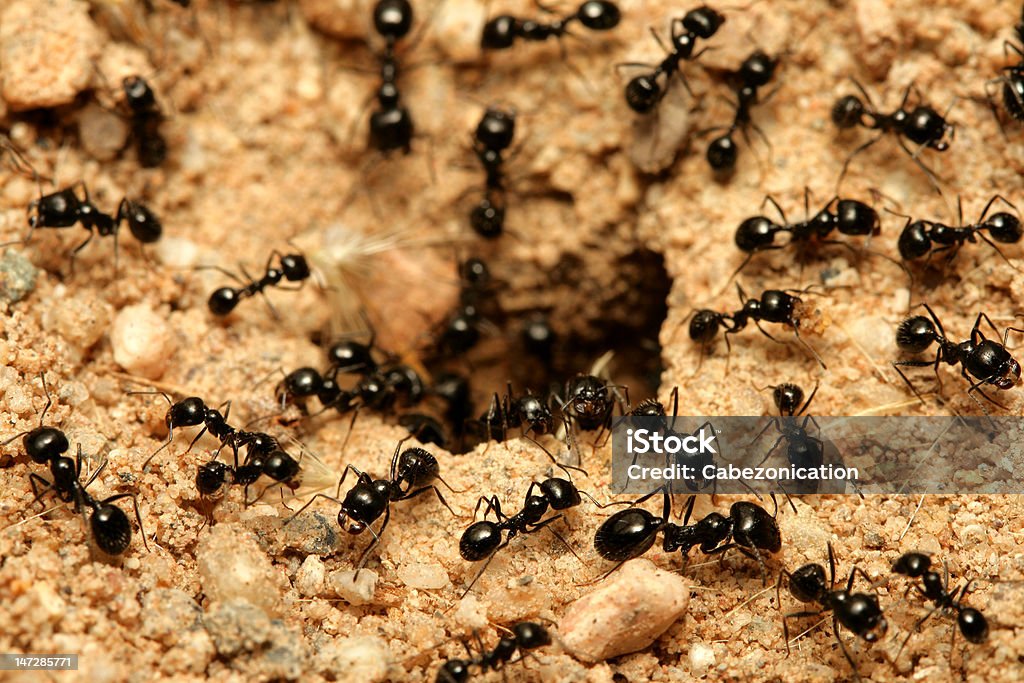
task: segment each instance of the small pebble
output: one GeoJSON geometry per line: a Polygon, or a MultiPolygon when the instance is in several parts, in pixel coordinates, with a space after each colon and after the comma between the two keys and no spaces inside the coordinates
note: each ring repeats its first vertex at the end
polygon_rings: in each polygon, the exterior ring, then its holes
{"type": "Polygon", "coordinates": [[[329,672],[335,680],[356,681],[371,683],[388,680],[392,662],[392,655],[386,644],[379,638],[367,636],[358,636],[338,639],[325,647],[318,653],[319,667],[321,671],[329,672]]]}
{"type": "Polygon", "coordinates": [[[16,303],[25,298],[35,287],[38,271],[27,258],[20,253],[15,251],[7,250],[0,259],[0,302],[16,303]]]}
{"type": "Polygon", "coordinates": [[[443,567],[436,563],[413,563],[400,564],[397,570],[398,578],[410,588],[431,590],[444,588],[450,584],[449,578],[443,567]]]}
{"type": "Polygon", "coordinates": [[[339,598],[354,606],[358,606],[372,603],[378,578],[377,574],[370,570],[362,569],[357,572],[356,570],[342,570],[334,573],[327,579],[331,588],[339,598]]]}
{"type": "Polygon", "coordinates": [[[581,597],[568,606],[559,624],[562,639],[566,646],[578,659],[588,662],[596,662],[647,648],[686,612],[690,595],[690,584],[676,573],[658,569],[651,561],[641,558],[625,563],[619,570],[590,593],[581,597]]]}
{"type": "Polygon", "coordinates": [[[698,676],[704,675],[709,669],[715,665],[715,653],[711,646],[701,643],[692,643],[690,647],[688,655],[690,664],[690,670],[693,675],[698,676]]]}
{"type": "Polygon", "coordinates": [[[275,570],[270,560],[250,533],[243,526],[227,523],[221,523],[212,528],[210,532],[201,537],[196,554],[198,568],[204,593],[212,600],[224,602],[239,601],[249,602],[270,616],[278,615],[281,592],[274,578],[275,570]]]}
{"type": "Polygon", "coordinates": [[[131,374],[151,379],[160,379],[175,349],[174,337],[171,328],[163,318],[144,305],[134,305],[122,309],[115,318],[110,335],[111,343],[115,362],[131,374]]]}
{"type": "Polygon", "coordinates": [[[305,597],[314,597],[320,594],[324,589],[326,573],[323,561],[318,557],[314,555],[309,555],[303,562],[296,574],[294,585],[301,595],[305,597]]]}

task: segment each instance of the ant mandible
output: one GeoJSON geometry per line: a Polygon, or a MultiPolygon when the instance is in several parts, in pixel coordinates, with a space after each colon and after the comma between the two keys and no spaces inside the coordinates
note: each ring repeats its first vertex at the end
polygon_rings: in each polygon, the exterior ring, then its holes
{"type": "Polygon", "coordinates": [[[731,77],[736,80],[736,100],[733,122],[727,127],[710,129],[704,132],[712,132],[725,129],[725,133],[710,142],[706,152],[706,158],[713,171],[722,174],[731,173],[735,168],[738,152],[733,136],[736,131],[740,131],[749,146],[750,142],[747,130],[751,127],[768,144],[767,138],[763,131],[751,120],[751,107],[760,103],[758,90],[769,83],[779,62],[760,50],[756,50],[742,62],[740,67],[731,77]]]}
{"type": "Polygon", "coordinates": [[[980,239],[992,247],[1012,268],[1016,269],[994,242],[1006,244],[1018,243],[1024,235],[1020,220],[1009,212],[988,213],[995,202],[1000,201],[1016,211],[1015,206],[1001,195],[995,195],[988,201],[975,224],[964,225],[961,200],[958,196],[958,227],[949,226],[939,222],[922,220],[912,221],[909,216],[898,241],[898,247],[901,257],[908,262],[945,251],[949,252],[946,262],[950,262],[963,245],[969,242],[973,243],[980,239]]]}
{"type": "MultiPolygon", "coordinates": [[[[705,50],[693,54],[698,39],[707,40],[715,34],[725,21],[725,17],[707,5],[688,11],[682,18],[673,18],[671,22],[671,50],[666,46],[653,27],[649,30],[658,43],[668,54],[663,60],[650,71],[632,78],[627,84],[625,90],[625,99],[630,108],[641,114],[647,113],[654,109],[665,96],[672,78],[678,74],[684,86],[690,92],[689,85],[679,69],[680,61],[697,59],[705,50]],[[664,85],[658,81],[664,75],[664,85]]],[[[651,68],[652,64],[628,62],[615,65],[616,69],[627,68],[651,68]]]]}
{"type": "Polygon", "coordinates": [[[983,386],[990,385],[1006,391],[1019,383],[1021,375],[1020,365],[1006,348],[1006,342],[1011,331],[1024,333],[1024,328],[1007,327],[1003,333],[1001,342],[987,339],[979,329],[983,319],[999,334],[990,318],[981,311],[973,325],[969,340],[957,343],[947,338],[942,324],[928,304],[922,304],[930,317],[918,315],[910,317],[901,322],[896,333],[896,342],[901,351],[916,354],[924,353],[934,343],[938,344],[933,361],[913,360],[892,361],[892,366],[918,399],[924,400],[899,367],[933,367],[941,388],[941,379],[938,373],[940,363],[961,366],[961,375],[969,384],[968,394],[986,415],[986,410],[974,395],[975,391],[994,405],[1003,407],[983,392],[983,386]]]}
{"type": "MultiPolygon", "coordinates": [[[[616,27],[620,23],[621,15],[618,6],[609,0],[585,0],[574,13],[549,23],[528,19],[522,19],[509,15],[500,15],[486,22],[481,37],[481,48],[485,50],[501,50],[511,48],[517,38],[532,42],[543,42],[553,37],[559,40],[566,35],[575,35],[569,30],[572,23],[577,21],[586,28],[595,31],[605,31],[616,27]]],[[[538,3],[542,10],[553,13],[554,11],[538,3]]]]}
{"type": "MultiPolygon", "coordinates": [[[[230,314],[242,300],[258,294],[263,295],[266,287],[275,286],[284,289],[298,290],[310,276],[311,272],[306,258],[300,254],[282,254],[275,250],[271,254],[266,264],[264,275],[258,280],[251,278],[243,267],[241,272],[250,281],[247,283],[228,271],[216,266],[210,266],[242,284],[239,288],[227,286],[216,289],[209,297],[208,308],[212,314],[221,317],[230,314]],[[279,285],[282,279],[291,282],[300,282],[297,287],[286,288],[279,285]],[[275,256],[278,260],[279,267],[271,267],[275,256]]],[[[276,313],[268,300],[268,305],[276,317],[276,313]]]]}
{"type": "Polygon", "coordinates": [[[833,548],[829,541],[828,552],[830,573],[827,582],[823,566],[816,563],[803,565],[791,573],[785,570],[780,573],[776,588],[777,604],[781,610],[780,589],[784,575],[788,580],[788,589],[792,596],[802,603],[816,603],[821,609],[817,611],[802,611],[783,615],[784,638],[786,643],[787,658],[790,653],[790,643],[788,627],[788,619],[832,613],[833,633],[845,657],[850,664],[857,679],[861,679],[857,665],[839,635],[841,625],[869,643],[874,643],[886,634],[888,626],[876,595],[852,592],[855,577],[858,572],[871,584],[871,579],[863,570],[856,566],[852,568],[845,588],[836,589],[836,566],[833,548]]]}
{"type": "Polygon", "coordinates": [[[831,113],[832,121],[841,131],[859,126],[878,131],[879,135],[862,144],[851,153],[844,164],[837,185],[841,185],[853,158],[873,145],[888,133],[894,133],[901,147],[925,173],[933,187],[941,194],[935,175],[918,157],[919,150],[927,147],[942,152],[949,148],[949,143],[946,139],[947,133],[951,141],[955,133],[955,127],[929,105],[919,104],[909,112],[906,107],[913,86],[908,86],[898,108],[889,115],[875,109],[868,94],[855,79],[854,84],[864,99],[854,95],[846,95],[835,102],[831,113]],[[918,150],[912,153],[902,138],[907,139],[918,146],[918,150]]]}
{"type": "MultiPolygon", "coordinates": [[[[990,634],[987,620],[979,610],[963,605],[962,600],[970,590],[971,580],[961,587],[949,589],[949,574],[946,566],[944,576],[931,569],[931,558],[923,553],[909,552],[903,555],[893,564],[892,571],[912,578],[920,578],[920,585],[911,586],[923,597],[933,602],[934,606],[925,616],[917,621],[914,628],[904,640],[897,654],[897,659],[913,633],[918,632],[926,620],[939,610],[947,613],[951,611],[956,613],[958,629],[967,641],[976,644],[984,643],[990,634]]],[[[912,589],[908,586],[907,593],[912,589]]]]}

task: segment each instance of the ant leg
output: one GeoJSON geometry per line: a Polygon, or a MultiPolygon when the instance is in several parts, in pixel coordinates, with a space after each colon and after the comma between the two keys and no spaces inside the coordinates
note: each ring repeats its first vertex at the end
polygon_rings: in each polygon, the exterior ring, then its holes
{"type": "Polygon", "coordinates": [[[34,497],[32,504],[34,504],[41,501],[42,496],[48,491],[54,488],[54,484],[32,471],[29,475],[29,480],[33,491],[34,497]],[[42,492],[39,491],[36,486],[37,482],[44,486],[42,492]]]}
{"type": "Polygon", "coordinates": [[[322,493],[317,493],[305,504],[281,525],[285,526],[292,522],[295,518],[309,507],[319,498],[324,498],[336,503],[340,506],[344,503],[339,498],[330,496],[322,493]]]}
{"type": "Polygon", "coordinates": [[[428,485],[405,495],[399,500],[406,500],[414,498],[428,491],[433,490],[440,502],[456,517],[460,517],[451,507],[446,501],[438,488],[433,485],[428,485]]]}
{"type": "Polygon", "coordinates": [[[919,400],[923,404],[925,403],[924,398],[916,389],[900,368],[900,366],[913,367],[926,367],[934,364],[929,361],[919,361],[908,360],[904,361],[895,361],[890,364],[900,376],[911,391],[919,400]]]}
{"type": "Polygon", "coordinates": [[[788,225],[789,222],[783,210],[774,198],[770,195],[766,195],[762,203],[761,208],[763,209],[766,203],[770,203],[776,210],[782,219],[783,225],[788,225]]]}
{"type": "Polygon", "coordinates": [[[819,616],[828,610],[820,610],[818,611],[801,611],[787,614],[783,616],[784,636],[784,640],[786,645],[787,659],[791,654],[788,624],[787,619],[801,618],[811,616],[819,616]]]}
{"type": "Polygon", "coordinates": [[[375,532],[369,524],[367,528],[373,536],[373,540],[370,544],[364,551],[357,565],[355,575],[353,581],[357,578],[359,572],[366,562],[371,551],[380,543],[381,537],[389,522],[390,518],[390,504],[385,509],[384,518],[383,522],[379,530],[375,532]]]}
{"type": "Polygon", "coordinates": [[[834,635],[845,657],[852,667],[855,678],[859,681],[862,680],[857,665],[840,637],[838,617],[833,612],[833,625],[834,635]]]}
{"type": "Polygon", "coordinates": [[[863,152],[879,141],[885,135],[882,133],[867,142],[860,145],[849,155],[844,163],[836,186],[836,193],[839,194],[842,182],[854,157],[863,152]]]}
{"type": "Polygon", "coordinates": [[[918,146],[917,150],[913,152],[909,149],[903,139],[898,137],[897,139],[900,146],[911,158],[914,162],[925,174],[933,188],[941,197],[942,193],[941,188],[938,182],[939,178],[919,157],[920,152],[927,146],[923,144],[918,146]]]}
{"type": "Polygon", "coordinates": [[[554,464],[565,472],[571,481],[571,475],[568,470],[572,470],[583,473],[583,475],[589,477],[589,473],[583,468],[570,465],[564,465],[558,462],[552,453],[538,441],[528,434],[524,432],[523,437],[524,437],[532,442],[544,451],[551,461],[554,464]]]}

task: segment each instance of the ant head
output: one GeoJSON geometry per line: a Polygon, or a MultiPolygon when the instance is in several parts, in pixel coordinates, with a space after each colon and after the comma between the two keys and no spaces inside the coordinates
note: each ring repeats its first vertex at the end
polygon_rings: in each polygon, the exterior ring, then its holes
{"type": "Polygon", "coordinates": [[[908,552],[899,557],[892,567],[892,572],[912,577],[919,577],[925,574],[929,569],[931,565],[931,559],[928,555],[917,552],[908,552]]]}
{"type": "Polygon", "coordinates": [[[773,77],[778,61],[761,50],[756,50],[747,57],[740,66],[739,73],[741,79],[744,84],[756,88],[761,87],[770,82],[773,77]]]}
{"type": "Polygon", "coordinates": [[[1000,369],[1002,373],[1001,376],[994,380],[994,384],[1001,389],[1006,390],[1011,388],[1020,382],[1021,376],[1021,372],[1020,363],[1011,357],[1006,360],[1000,369]]]}
{"type": "Polygon", "coordinates": [[[607,0],[587,0],[580,5],[576,15],[582,25],[591,30],[602,31],[611,29],[617,26],[621,19],[621,13],[616,4],[607,0]]]}
{"type": "Polygon", "coordinates": [[[932,321],[924,316],[917,315],[908,318],[901,322],[896,333],[896,344],[903,351],[910,353],[921,353],[930,347],[932,343],[938,339],[938,333],[932,321]]]}
{"type": "Polygon", "coordinates": [[[923,221],[915,221],[905,226],[898,239],[898,249],[902,259],[907,260],[914,260],[923,257],[931,250],[932,242],[928,230],[929,224],[923,221]]]}
{"type": "MultiPolygon", "coordinates": [[[[383,105],[383,109],[375,111],[370,116],[370,146],[378,151],[385,152],[396,150],[408,150],[413,136],[413,123],[407,108],[398,106],[397,90],[394,90],[394,97],[383,101],[388,101],[393,103],[383,105]]],[[[381,88],[381,93],[390,92],[387,88],[381,88]]]]}
{"type": "Polygon", "coordinates": [[[708,39],[712,37],[725,22],[725,17],[713,9],[707,6],[702,6],[686,13],[682,20],[683,27],[689,32],[703,39],[708,39]]]}
{"type": "Polygon", "coordinates": [[[23,445],[27,454],[36,464],[45,464],[59,457],[69,449],[69,443],[65,434],[56,428],[47,426],[40,426],[28,432],[23,438],[23,445]]]}
{"type": "Polygon", "coordinates": [[[876,235],[880,233],[880,220],[877,212],[870,206],[857,200],[841,199],[836,206],[836,225],[839,231],[845,235],[858,236],[876,235]]]}
{"type": "Polygon", "coordinates": [[[629,508],[614,514],[602,523],[595,535],[594,548],[604,559],[614,561],[625,561],[642,555],[654,544],[658,531],[664,527],[666,521],[642,508],[629,508]]]}
{"type": "Polygon", "coordinates": [[[310,277],[310,269],[306,258],[300,254],[288,254],[280,257],[280,264],[281,270],[286,279],[293,282],[305,280],[310,277]]]}
{"type": "Polygon", "coordinates": [[[119,216],[123,216],[127,220],[130,231],[137,241],[146,244],[153,243],[159,240],[162,234],[162,225],[158,217],[147,207],[143,204],[124,199],[119,210],[119,216]]]}
{"type": "Polygon", "coordinates": [[[722,315],[718,312],[707,309],[702,309],[697,311],[690,320],[688,332],[691,340],[704,344],[712,341],[715,337],[722,323],[723,319],[722,315]]]}
{"type": "Polygon", "coordinates": [[[839,129],[848,129],[860,125],[866,112],[864,104],[858,96],[854,95],[847,95],[837,100],[832,109],[831,116],[833,122],[839,129]]]}
{"type": "Polygon", "coordinates": [[[198,426],[206,420],[207,410],[205,403],[201,398],[192,396],[184,399],[172,405],[165,416],[165,422],[169,430],[178,427],[187,427],[198,426]]]}
{"type": "Polygon", "coordinates": [[[238,291],[232,287],[227,286],[216,289],[210,296],[208,300],[208,308],[213,315],[220,316],[225,316],[232,312],[238,304],[240,300],[238,291]]]}
{"type": "Polygon", "coordinates": [[[551,644],[551,638],[546,628],[536,623],[530,622],[521,622],[512,627],[516,643],[521,650],[530,650],[546,646],[551,644]]]}
{"type": "Polygon", "coordinates": [[[90,525],[93,537],[100,550],[109,555],[117,556],[123,554],[130,545],[131,537],[131,529],[127,515],[117,506],[107,503],[108,504],[98,504],[90,518],[90,525]]]}
{"type": "Polygon", "coordinates": [[[507,49],[513,45],[516,35],[517,20],[511,15],[502,15],[490,20],[484,25],[481,41],[481,48],[486,50],[491,49],[507,49]]]}
{"type": "Polygon", "coordinates": [[[133,75],[124,78],[122,82],[123,89],[128,106],[135,112],[145,112],[153,110],[156,106],[156,101],[154,93],[146,80],[137,75],[133,75]]]}
{"type": "Polygon", "coordinates": [[[655,77],[644,73],[633,78],[627,83],[625,90],[625,98],[630,108],[641,114],[650,112],[661,98],[662,90],[655,77]]]}
{"type": "Polygon", "coordinates": [[[942,140],[948,131],[952,132],[953,128],[942,116],[931,107],[924,105],[919,105],[911,111],[902,125],[902,132],[910,140],[917,144],[927,146],[942,152],[948,148],[948,143],[942,140]]]}
{"type": "Polygon", "coordinates": [[[506,150],[511,144],[514,135],[516,117],[514,112],[489,107],[477,127],[473,138],[486,148],[496,151],[506,150]]]}
{"type": "Polygon", "coordinates": [[[323,385],[323,378],[316,369],[309,367],[302,367],[286,375],[279,386],[278,393],[279,399],[293,397],[308,397],[316,395],[321,389],[323,385]]]}
{"type": "Polygon", "coordinates": [[[992,215],[987,218],[984,223],[988,230],[990,236],[995,240],[1002,243],[1018,243],[1024,235],[1022,229],[1020,220],[1012,214],[1004,212],[1000,212],[992,215]]]}
{"type": "Polygon", "coordinates": [[[788,416],[793,416],[803,402],[804,398],[804,391],[798,385],[790,383],[783,383],[773,387],[773,400],[781,415],[788,416]]]}
{"type": "Polygon", "coordinates": [[[816,562],[798,567],[789,577],[788,584],[790,593],[800,602],[817,602],[828,590],[824,567],[816,562]]]}
{"type": "Polygon", "coordinates": [[[468,527],[461,537],[459,545],[459,553],[465,561],[478,561],[486,558],[496,551],[501,542],[501,530],[494,522],[484,520],[475,523],[468,527]]]}
{"type": "Polygon", "coordinates": [[[218,461],[206,462],[198,468],[196,476],[196,487],[201,496],[210,497],[216,495],[229,480],[230,468],[224,463],[218,461]]]}
{"type": "Polygon", "coordinates": [[[707,149],[706,154],[706,159],[713,170],[717,172],[727,172],[732,171],[735,167],[738,156],[738,147],[730,134],[726,134],[712,140],[707,149]]]}
{"type": "Polygon", "coordinates": [[[959,628],[965,639],[972,643],[979,644],[987,640],[989,632],[989,627],[986,619],[980,611],[974,608],[968,607],[964,607],[959,610],[957,618],[959,628]]]}
{"type": "Polygon", "coordinates": [[[579,492],[573,483],[568,480],[560,478],[550,478],[539,484],[551,508],[555,510],[562,510],[571,508],[580,505],[581,499],[579,492]]]}
{"type": "Polygon", "coordinates": [[[473,257],[467,259],[459,264],[459,276],[467,286],[477,289],[483,288],[490,284],[491,280],[491,274],[486,262],[479,258],[473,257]]]}
{"type": "Polygon", "coordinates": [[[390,40],[397,40],[408,34],[413,21],[413,8],[408,0],[379,0],[374,7],[373,18],[375,28],[379,35],[390,40]]]}
{"type": "Polygon", "coordinates": [[[737,247],[742,251],[749,254],[762,250],[773,245],[776,232],[776,227],[771,220],[763,216],[756,216],[744,220],[737,229],[734,240],[737,247]]]}

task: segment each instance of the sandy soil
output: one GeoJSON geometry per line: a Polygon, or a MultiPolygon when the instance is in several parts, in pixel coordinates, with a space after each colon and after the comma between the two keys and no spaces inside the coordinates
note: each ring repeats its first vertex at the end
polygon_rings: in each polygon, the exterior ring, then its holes
{"type": "MultiPolygon", "coordinates": [[[[995,192],[1019,204],[1023,133],[1011,122],[1003,135],[983,98],[986,81],[997,74],[1021,7],[1012,2],[876,0],[825,3],[767,2],[725,11],[729,19],[700,61],[707,67],[734,68],[755,45],[784,56],[774,96],[753,112],[771,147],[753,134],[729,183],[713,180],[702,155],[707,137],[674,141],[731,119],[725,88],[691,63],[685,71],[701,107],[676,83],[656,117],[641,122],[625,105],[617,62],[661,59],[648,25],[665,34],[676,5],[627,0],[618,29],[564,41],[568,64],[553,41],[482,58],[476,46],[485,12],[536,13],[528,2],[416,4],[422,38],[405,53],[400,85],[418,127],[412,155],[381,159],[365,150],[366,100],[376,85],[375,39],[367,46],[369,3],[358,0],[239,4],[199,0],[188,10],[157,0],[151,13],[140,3],[97,2],[88,7],[52,1],[48,30],[81,59],[42,63],[81,96],[48,112],[0,106],[3,126],[34,168],[61,187],[84,179],[98,205],[111,211],[124,194],[145,201],[164,221],[164,237],[145,257],[125,230],[115,275],[112,240],[96,238],[69,269],[68,255],[82,231],[41,231],[5,252],[0,381],[2,438],[36,426],[45,401],[38,374],[45,371],[55,401],[46,417],[89,455],[106,452],[108,465],[89,489],[96,498],[136,492],[151,543],[147,553],[137,533],[121,561],[99,558],[81,518],[64,509],[39,518],[26,473],[42,471],[10,443],[0,478],[0,652],[78,652],[81,679],[432,680],[441,660],[465,653],[458,640],[478,629],[485,644],[497,642],[496,626],[528,619],[558,624],[567,606],[609,567],[592,549],[593,532],[607,513],[586,502],[555,525],[582,560],[546,533],[518,538],[495,559],[467,598],[458,600],[478,568],[460,559],[456,543],[480,494],[517,509],[530,482],[551,474],[548,457],[528,440],[494,444],[457,456],[435,449],[458,519],[429,496],[399,504],[361,579],[377,581],[369,599],[345,580],[369,539],[337,530],[334,504],[321,500],[293,524],[275,492],[248,509],[232,489],[207,525],[193,477],[217,443],[207,436],[188,454],[183,434],[143,473],[140,463],[166,439],[164,400],[125,392],[155,389],[232,404],[233,424],[275,413],[272,372],[324,362],[317,341],[338,333],[361,305],[369,311],[385,348],[414,351],[455,301],[454,257],[476,253],[493,265],[505,320],[459,368],[472,372],[478,407],[509,378],[542,389],[616,349],[610,373],[640,399],[661,341],[660,398],[679,386],[681,415],[765,415],[773,411],[765,386],[788,380],[820,388],[812,411],[831,415],[977,412],[955,370],[942,369],[944,404],[918,405],[887,364],[898,357],[892,333],[907,309],[908,278],[888,260],[868,256],[859,267],[843,248],[800,266],[788,250],[760,256],[739,278],[747,292],[825,282],[806,336],[829,367],[823,372],[798,344],[776,345],[752,329],[734,337],[727,374],[725,344],[714,345],[693,377],[702,351],[685,336],[684,320],[694,307],[733,308],[737,297],[725,280],[741,261],[731,237],[771,193],[791,219],[802,217],[804,187],[813,191],[812,209],[832,196],[843,160],[870,132],[836,133],[828,118],[833,101],[860,79],[881,108],[894,109],[909,82],[958,126],[950,150],[920,155],[943,179],[941,198],[893,139],[884,139],[854,161],[841,192],[899,213],[954,222],[957,195],[972,220],[995,192]],[[507,237],[485,244],[470,231],[465,218],[483,176],[470,148],[470,133],[488,102],[518,110],[507,237]],[[195,265],[261,270],[271,249],[288,250],[291,239],[317,264],[326,286],[269,294],[280,320],[254,299],[224,321],[211,318],[204,301],[226,276],[195,265]],[[152,80],[164,112],[170,158],[158,169],[140,170],[130,143],[113,145],[123,105],[116,83],[133,72],[152,80]],[[543,310],[563,340],[552,373],[524,358],[514,338],[517,320],[543,310]],[[138,305],[163,322],[142,347],[134,381],[112,333],[125,310],[138,305]],[[355,265],[343,254],[369,235],[397,249],[355,265]],[[11,271],[29,271],[26,260],[40,270],[19,301],[11,271]]],[[[785,546],[770,570],[823,560],[831,540],[843,574],[854,564],[881,579],[899,553],[918,548],[946,561],[955,581],[979,579],[968,601],[986,612],[993,630],[985,645],[950,644],[951,618],[933,617],[895,660],[902,638],[927,609],[896,580],[878,588],[890,625],[888,638],[871,647],[844,634],[864,679],[1012,681],[1024,679],[1022,504],[1017,496],[886,497],[808,496],[779,514],[785,546]]],[[[763,589],[756,565],[738,554],[708,562],[694,555],[685,575],[694,583],[688,612],[648,649],[594,665],[584,663],[557,644],[482,680],[744,680],[826,681],[853,678],[827,622],[786,648],[773,584],[763,589]]],[[[980,309],[1004,326],[1021,310],[1024,278],[980,242],[962,249],[944,282],[919,282],[912,298],[929,302],[956,338],[965,338],[980,309]]],[[[403,430],[378,416],[361,415],[349,437],[349,418],[325,415],[271,432],[301,440],[334,480],[347,463],[382,476],[403,430]]],[[[34,181],[7,169],[0,176],[0,242],[24,236],[26,207],[39,193],[34,181]]],[[[580,487],[607,500],[609,448],[586,448],[580,487]]],[[[882,233],[870,247],[893,257],[904,218],[882,211],[882,233]]],[[[998,396],[1009,414],[1021,414],[1024,401],[1018,387],[998,396]]],[[[5,13],[4,46],[30,32],[5,13]]],[[[655,550],[647,554],[660,568],[678,569],[680,558],[655,550]]],[[[1020,268],[1020,245],[1003,251],[1020,268]]],[[[9,70],[5,82],[39,75],[9,70]]],[[[927,387],[928,369],[912,375],[927,387]]],[[[781,610],[799,609],[784,595],[781,610]]]]}

